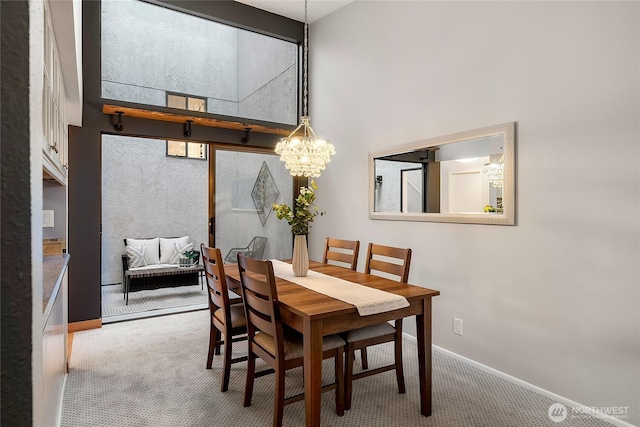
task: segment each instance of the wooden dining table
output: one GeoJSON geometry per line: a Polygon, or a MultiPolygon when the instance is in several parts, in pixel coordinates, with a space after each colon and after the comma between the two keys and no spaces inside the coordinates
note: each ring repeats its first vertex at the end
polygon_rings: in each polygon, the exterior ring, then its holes
{"type": "MultiPolygon", "coordinates": [[[[420,413],[425,416],[430,416],[432,409],[432,336],[431,332],[432,310],[431,298],[440,294],[437,290],[399,282],[378,276],[354,271],[342,267],[310,261],[310,270],[405,297],[410,305],[406,308],[365,316],[360,316],[355,306],[277,277],[276,282],[282,322],[303,334],[304,356],[304,385],[306,420],[306,427],[320,427],[322,383],[322,340],[324,336],[415,315],[416,319],[420,392],[420,413]]],[[[225,269],[229,288],[241,295],[239,270],[230,266],[225,269]]]]}

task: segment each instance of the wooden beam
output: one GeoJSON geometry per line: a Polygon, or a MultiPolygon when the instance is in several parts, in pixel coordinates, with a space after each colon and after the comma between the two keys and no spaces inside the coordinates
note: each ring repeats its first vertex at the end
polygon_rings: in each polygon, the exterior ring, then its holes
{"type": "Polygon", "coordinates": [[[247,128],[250,128],[252,132],[266,133],[287,136],[292,132],[290,130],[268,127],[268,126],[222,120],[184,114],[179,114],[157,111],[113,105],[104,104],[102,112],[105,114],[114,115],[121,111],[123,117],[133,117],[170,122],[185,123],[190,119],[193,125],[197,125],[243,131],[247,128]]]}

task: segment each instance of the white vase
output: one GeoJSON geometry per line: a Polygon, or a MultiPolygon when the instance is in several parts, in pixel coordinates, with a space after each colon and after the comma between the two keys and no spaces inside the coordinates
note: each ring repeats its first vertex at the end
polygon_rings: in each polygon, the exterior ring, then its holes
{"type": "Polygon", "coordinates": [[[308,271],[309,265],[308,250],[307,246],[306,235],[295,235],[294,240],[293,254],[292,261],[292,267],[294,275],[298,277],[302,277],[306,276],[308,271]]]}

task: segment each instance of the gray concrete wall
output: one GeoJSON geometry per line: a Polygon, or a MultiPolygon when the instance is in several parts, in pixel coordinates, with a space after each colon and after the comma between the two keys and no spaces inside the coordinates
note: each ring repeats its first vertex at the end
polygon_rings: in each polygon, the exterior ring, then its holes
{"type": "Polygon", "coordinates": [[[225,151],[216,151],[216,246],[220,248],[224,257],[232,247],[244,247],[255,236],[263,236],[268,238],[266,249],[264,255],[264,259],[283,258],[290,258],[292,254],[292,237],[290,227],[286,222],[277,219],[272,211],[263,227],[251,197],[251,192],[263,162],[266,162],[279,191],[279,196],[275,203],[291,203],[292,185],[292,180],[291,176],[277,156],[260,154],[225,151]]]}
{"type": "Polygon", "coordinates": [[[207,98],[207,112],[212,113],[289,124],[297,123],[297,45],[277,39],[239,29],[135,0],[102,1],[102,96],[106,98],[162,106],[166,105],[166,92],[174,92],[207,98]]]}
{"type": "Polygon", "coordinates": [[[421,166],[415,163],[377,160],[375,163],[375,176],[379,175],[383,177],[383,182],[375,191],[375,212],[401,212],[400,202],[401,203],[400,191],[401,185],[401,169],[411,169],[421,166]]]}
{"type": "Polygon", "coordinates": [[[168,237],[177,237],[188,235],[195,246],[208,242],[208,162],[203,160],[166,157],[166,142],[162,140],[103,135],[102,145],[102,284],[121,283],[121,256],[124,252],[123,238],[168,237]]]}
{"type": "Polygon", "coordinates": [[[238,88],[239,116],[258,119],[269,117],[272,122],[293,124],[297,123],[297,61],[298,49],[296,45],[273,38],[246,31],[239,30],[238,35],[238,88]]]}

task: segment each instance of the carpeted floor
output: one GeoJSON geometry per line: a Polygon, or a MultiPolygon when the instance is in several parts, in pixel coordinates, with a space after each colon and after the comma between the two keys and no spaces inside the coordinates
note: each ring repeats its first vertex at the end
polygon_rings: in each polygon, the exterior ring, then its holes
{"type": "Polygon", "coordinates": [[[102,286],[102,318],[108,322],[110,317],[120,317],[133,314],[168,309],[172,309],[180,307],[193,306],[193,309],[201,309],[207,307],[207,290],[206,285],[203,290],[201,285],[192,285],[188,286],[172,287],[150,290],[141,290],[129,293],[129,304],[125,305],[122,289],[120,284],[112,285],[102,286]]]}
{"type": "MultiPolygon", "coordinates": [[[[213,370],[205,369],[208,340],[208,310],[105,325],[102,329],[76,332],[63,406],[62,427],[150,426],[216,426],[223,427],[268,426],[272,424],[274,383],[272,375],[256,379],[252,407],[243,408],[245,363],[232,364],[229,392],[220,393],[221,369],[221,356],[215,356],[213,370]]],[[[477,426],[498,427],[502,426],[537,427],[541,426],[586,427],[611,426],[601,420],[589,417],[569,417],[559,425],[550,420],[548,413],[552,400],[479,369],[434,348],[433,355],[433,415],[427,418],[420,415],[416,341],[405,336],[405,374],[407,394],[398,394],[393,371],[354,382],[353,406],[342,418],[335,415],[334,392],[322,394],[322,426],[361,426],[365,427],[416,426],[477,426]]],[[[304,402],[298,402],[284,408],[284,426],[304,426],[304,402]]],[[[370,367],[383,363],[393,358],[393,348],[386,344],[369,348],[370,367]]],[[[302,391],[302,370],[287,371],[286,396],[302,391]]],[[[332,361],[325,361],[324,379],[331,383],[333,374],[332,361]]],[[[246,353],[246,342],[234,344],[234,358],[246,353]]]]}

